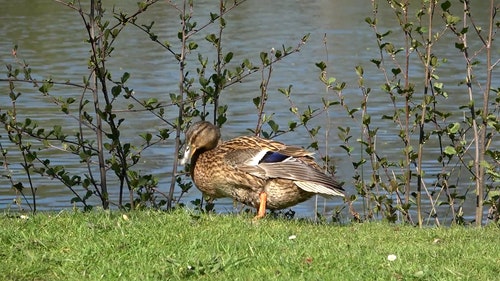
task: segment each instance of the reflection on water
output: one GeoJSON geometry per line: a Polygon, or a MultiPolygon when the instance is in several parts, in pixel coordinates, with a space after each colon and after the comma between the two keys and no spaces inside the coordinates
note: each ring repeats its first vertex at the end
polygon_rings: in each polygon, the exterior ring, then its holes
{"type": "MultiPolygon", "coordinates": [[[[358,106],[362,95],[358,87],[354,67],[361,64],[365,69],[365,85],[374,89],[370,99],[370,112],[373,126],[381,126],[376,145],[386,158],[398,159],[402,157],[402,145],[396,136],[398,131],[376,117],[393,112],[392,105],[388,106],[388,99],[379,89],[383,79],[382,75],[369,60],[377,56],[375,36],[363,19],[372,15],[371,5],[365,0],[342,0],[288,1],[285,6],[279,1],[252,0],[246,2],[227,15],[228,26],[224,31],[223,44],[225,52],[231,51],[235,54],[233,62],[238,63],[245,57],[258,64],[260,52],[290,46],[296,46],[304,35],[310,33],[311,37],[300,53],[293,55],[275,66],[268,88],[270,96],[266,110],[267,114],[274,113],[276,122],[285,127],[294,116],[288,111],[288,100],[276,90],[293,84],[294,101],[301,111],[308,106],[320,106],[323,95],[332,100],[338,98],[332,92],[327,93],[318,79],[320,72],[314,64],[320,61],[329,61],[329,75],[348,83],[344,93],[347,102],[358,106]]],[[[16,1],[0,0],[3,12],[0,18],[0,59],[3,64],[14,63],[10,53],[14,45],[19,45],[19,55],[29,63],[37,80],[51,77],[59,81],[69,80],[80,82],[87,73],[88,44],[84,43],[86,34],[79,16],[68,8],[49,0],[39,1],[20,0],[16,1]]],[[[178,66],[172,56],[156,45],[137,29],[130,26],[117,38],[115,49],[107,64],[115,78],[126,71],[132,73],[128,86],[134,89],[137,97],[142,100],[153,97],[168,101],[168,94],[177,92],[178,66]]],[[[255,127],[256,115],[251,99],[259,95],[261,78],[258,73],[242,83],[233,85],[224,92],[221,103],[229,105],[227,125],[223,129],[223,138],[229,138],[248,133],[247,129],[255,127]]],[[[75,132],[77,126],[74,120],[63,118],[55,105],[28,85],[19,84],[16,90],[23,93],[17,104],[21,117],[28,116],[47,128],[57,124],[75,132]]],[[[339,179],[346,182],[347,194],[355,194],[350,178],[354,173],[351,162],[339,147],[336,129],[339,125],[352,127],[354,137],[359,136],[359,124],[347,117],[341,109],[328,111],[328,115],[314,123],[333,130],[328,136],[328,154],[334,156],[339,179]]],[[[169,141],[143,152],[140,166],[142,170],[161,176],[160,190],[166,193],[173,154],[173,143],[169,141]]],[[[146,24],[155,20],[155,32],[162,38],[168,38],[174,49],[179,22],[177,13],[165,3],[160,3],[138,19],[146,24]]],[[[37,178],[39,200],[37,205],[41,209],[68,208],[71,192],[53,180],[37,178]]],[[[139,113],[126,113],[126,125],[122,127],[122,135],[133,144],[141,144],[138,133],[149,127],[152,133],[165,125],[152,114],[139,113]]],[[[458,86],[464,65],[462,61],[452,61],[441,67],[439,74],[456,103],[450,105],[456,111],[456,104],[466,104],[465,88],[458,86]]],[[[218,11],[216,1],[195,1],[195,17],[200,25],[208,20],[209,11],[218,11]]],[[[8,208],[15,195],[3,177],[0,186],[0,209],[8,208]]],[[[214,51],[210,44],[201,39],[207,34],[215,31],[216,25],[196,38],[203,55],[213,60],[214,51]]],[[[396,24],[389,9],[380,9],[379,29],[384,30],[396,24]]],[[[284,135],[280,140],[303,146],[309,143],[309,136],[300,133],[284,135]]],[[[77,97],[82,94],[77,88],[59,87],[52,92],[53,96],[77,97]]],[[[52,158],[76,173],[82,168],[78,160],[58,157],[52,158]]],[[[314,212],[314,199],[294,208],[300,216],[311,216],[314,212]]],[[[131,12],[135,10],[135,1],[115,1],[120,9],[131,12]]],[[[431,175],[440,171],[431,155],[424,165],[431,175]]],[[[218,200],[217,205],[220,210],[233,210],[232,200],[218,200]]],[[[1,85],[0,104],[10,104],[6,86],[1,85]]],[[[446,46],[436,51],[445,56],[456,56],[456,51],[446,46]]],[[[343,204],[339,199],[327,201],[325,207],[328,211],[343,204]]],[[[194,188],[184,199],[185,203],[201,195],[194,188]]],[[[11,169],[15,175],[21,173],[21,167],[12,162],[11,169]]],[[[9,145],[4,136],[5,132],[0,128],[2,145],[7,149],[9,145]]],[[[480,20],[484,19],[485,8],[480,8],[476,17],[480,20]]],[[[167,109],[167,116],[175,116],[177,111],[167,109]]],[[[44,152],[55,156],[62,153],[56,150],[44,152]]],[[[187,65],[195,73],[196,63],[187,65]]],[[[320,143],[325,143],[325,136],[319,136],[320,143]]],[[[416,84],[423,77],[415,76],[416,84]]],[[[191,55],[195,63],[197,52],[191,55]]],[[[432,178],[427,183],[432,186],[432,178]]],[[[400,40],[394,35],[393,40],[400,40]]]]}

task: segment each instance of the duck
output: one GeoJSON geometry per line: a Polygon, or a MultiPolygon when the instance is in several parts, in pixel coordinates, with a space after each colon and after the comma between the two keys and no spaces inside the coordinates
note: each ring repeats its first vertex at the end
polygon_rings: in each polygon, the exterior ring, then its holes
{"type": "Polygon", "coordinates": [[[200,121],[190,125],[185,134],[185,147],[184,156],[180,161],[180,165],[185,165],[189,163],[189,172],[192,180],[197,188],[207,197],[214,199],[228,197],[239,202],[257,209],[257,213],[254,219],[263,218],[266,214],[266,210],[281,210],[305,201],[309,199],[316,194],[329,198],[335,196],[344,197],[344,189],[332,176],[325,174],[315,161],[312,153],[300,147],[287,145],[278,141],[252,136],[243,136],[222,142],[220,128],[207,121],[200,121]]]}

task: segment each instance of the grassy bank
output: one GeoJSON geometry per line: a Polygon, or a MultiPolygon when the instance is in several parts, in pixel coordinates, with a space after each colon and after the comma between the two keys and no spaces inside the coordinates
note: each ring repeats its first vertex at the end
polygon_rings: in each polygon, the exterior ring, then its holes
{"type": "Polygon", "coordinates": [[[372,223],[345,225],[316,225],[306,222],[265,219],[255,223],[248,217],[228,215],[207,215],[197,216],[183,210],[174,213],[152,212],[137,212],[133,213],[107,212],[78,213],[66,212],[23,217],[0,214],[0,255],[2,262],[0,269],[0,280],[175,280],[187,278],[194,280],[426,280],[495,280],[500,274],[500,256],[499,229],[495,227],[477,229],[461,227],[419,229],[409,226],[398,226],[381,223],[372,223]],[[395,255],[395,260],[389,261],[389,255],[395,255]]]}

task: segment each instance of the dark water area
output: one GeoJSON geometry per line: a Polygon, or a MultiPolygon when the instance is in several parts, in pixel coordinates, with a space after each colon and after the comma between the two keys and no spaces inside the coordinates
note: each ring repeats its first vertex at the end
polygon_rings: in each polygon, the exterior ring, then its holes
{"type": "MultiPolygon", "coordinates": [[[[347,83],[343,93],[346,103],[359,106],[362,95],[354,68],[358,65],[364,66],[365,86],[373,89],[369,102],[368,113],[373,117],[371,126],[378,127],[377,148],[387,159],[403,159],[402,144],[397,136],[399,128],[379,117],[393,113],[394,108],[387,96],[380,88],[384,80],[383,75],[370,60],[379,57],[374,32],[364,20],[373,15],[371,2],[364,0],[346,0],[280,1],[251,0],[246,2],[227,14],[223,40],[224,51],[234,51],[233,63],[240,63],[245,57],[257,64],[260,53],[288,46],[296,46],[304,35],[310,34],[310,38],[299,53],[292,55],[274,66],[271,80],[268,86],[269,98],[266,108],[266,114],[274,114],[274,120],[285,129],[293,117],[288,108],[288,100],[277,90],[293,84],[292,93],[295,104],[300,110],[321,105],[321,97],[338,100],[335,93],[326,91],[319,79],[320,71],[314,64],[322,60],[328,62],[328,75],[347,83]]],[[[70,80],[79,83],[88,74],[87,63],[89,52],[85,29],[78,14],[65,6],[49,0],[30,1],[26,0],[10,1],[0,0],[0,59],[2,65],[15,64],[11,52],[14,45],[18,46],[18,55],[29,64],[36,79],[52,78],[58,81],[70,80]]],[[[132,75],[127,84],[141,101],[151,98],[168,101],[170,93],[178,92],[178,67],[175,59],[136,28],[129,26],[117,39],[114,51],[108,62],[109,71],[117,78],[127,71],[132,75]]],[[[228,104],[227,121],[222,132],[225,139],[248,134],[248,129],[255,126],[257,115],[252,99],[260,94],[261,76],[257,74],[226,89],[220,104],[228,104]]],[[[337,132],[337,126],[350,126],[354,139],[360,137],[360,121],[349,118],[341,107],[334,107],[311,123],[332,131],[327,135],[321,134],[318,138],[323,154],[333,155],[339,180],[344,181],[347,195],[356,194],[352,178],[354,171],[351,161],[341,148],[337,132]]],[[[436,56],[449,58],[437,71],[450,96],[449,101],[442,101],[442,110],[455,111],[449,122],[462,120],[464,113],[458,111],[458,104],[468,104],[466,88],[459,84],[464,78],[465,64],[461,55],[449,42],[455,38],[447,32],[435,47],[436,56]]],[[[17,103],[20,118],[29,117],[46,129],[59,124],[70,133],[77,131],[77,122],[63,115],[50,99],[43,96],[31,85],[17,83],[16,91],[23,93],[17,103]]],[[[139,168],[160,178],[159,191],[168,193],[171,166],[175,157],[173,139],[143,151],[139,168]]],[[[158,3],[138,18],[141,23],[155,22],[154,32],[161,38],[168,38],[174,49],[178,49],[176,35],[179,28],[179,16],[166,2],[158,3]]],[[[43,211],[71,208],[72,192],[53,179],[36,177],[34,181],[37,188],[37,208],[43,211]]],[[[117,113],[127,118],[121,132],[125,140],[139,146],[143,141],[137,134],[147,131],[153,133],[167,125],[148,112],[126,112],[128,101],[124,101],[117,113]]],[[[293,208],[298,217],[313,217],[317,199],[320,212],[330,215],[332,210],[345,205],[341,199],[326,200],[314,198],[293,208]]],[[[52,159],[52,164],[64,165],[68,171],[77,174],[86,173],[85,167],[73,157],[56,146],[40,153],[52,159]]],[[[425,182],[430,189],[442,168],[436,159],[439,147],[429,144],[423,159],[426,175],[425,182]]],[[[215,25],[203,31],[195,40],[200,46],[191,56],[188,67],[195,76],[197,52],[209,58],[209,64],[214,58],[215,50],[202,38],[218,29],[215,25]]],[[[0,210],[16,209],[13,201],[17,196],[6,177],[0,177],[0,210]]],[[[398,25],[386,1],[380,1],[378,30],[398,30],[398,25]]],[[[195,1],[194,16],[200,26],[208,20],[210,12],[218,12],[217,1],[195,1]]],[[[305,146],[311,142],[306,132],[300,131],[277,138],[292,145],[305,146]]],[[[113,9],[131,12],[136,11],[136,1],[104,1],[109,13],[113,9]]],[[[489,1],[474,1],[474,14],[478,25],[485,25],[489,1]]],[[[82,94],[78,89],[69,87],[55,87],[51,95],[58,97],[78,97],[82,94]]],[[[19,180],[26,177],[18,161],[11,161],[9,167],[0,172],[2,176],[10,173],[19,180]]],[[[7,83],[0,83],[0,110],[7,110],[11,105],[7,83]]],[[[416,62],[409,73],[418,89],[423,83],[423,70],[416,62]]],[[[232,201],[228,199],[216,200],[217,210],[222,212],[235,210],[232,201]]],[[[190,201],[201,197],[200,192],[194,188],[180,200],[190,206],[190,201]]],[[[473,215],[475,201],[472,188],[463,212],[473,215]]],[[[3,148],[15,151],[2,126],[0,133],[3,148]]],[[[177,108],[166,109],[167,118],[174,118],[177,114],[177,108]]],[[[471,188],[472,182],[456,183],[462,191],[471,188]]],[[[395,31],[387,39],[401,42],[401,34],[395,31]]],[[[471,49],[479,49],[479,39],[470,38],[471,49]]],[[[118,188],[111,186],[111,199],[116,201],[118,188]]],[[[478,81],[484,79],[483,71],[477,71],[478,81]]],[[[500,79],[494,79],[494,88],[500,87],[500,79]]],[[[360,149],[356,147],[354,158],[359,157],[360,149]]],[[[446,208],[439,214],[449,216],[449,212],[446,208]]],[[[432,203],[424,195],[426,207],[432,203]]],[[[83,188],[76,188],[76,192],[83,193],[83,188]]],[[[416,9],[420,2],[409,7],[416,9]]],[[[458,2],[453,8],[460,11],[458,2]]],[[[97,198],[90,202],[99,205],[97,198]]],[[[362,209],[361,202],[354,206],[362,209]]],[[[493,142],[500,144],[498,137],[493,142]]],[[[470,179],[462,174],[461,179],[470,179]]],[[[494,56],[500,56],[497,49],[494,56]]],[[[181,194],[177,188],[176,197],[181,194]]]]}

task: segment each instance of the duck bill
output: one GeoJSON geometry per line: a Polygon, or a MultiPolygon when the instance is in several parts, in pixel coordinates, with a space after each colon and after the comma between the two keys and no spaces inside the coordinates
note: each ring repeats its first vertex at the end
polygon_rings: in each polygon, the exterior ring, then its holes
{"type": "Polygon", "coordinates": [[[180,160],[179,164],[182,165],[186,165],[184,164],[189,163],[190,159],[192,154],[191,155],[191,150],[189,146],[186,146],[186,148],[184,152],[183,158],[180,160]]]}

